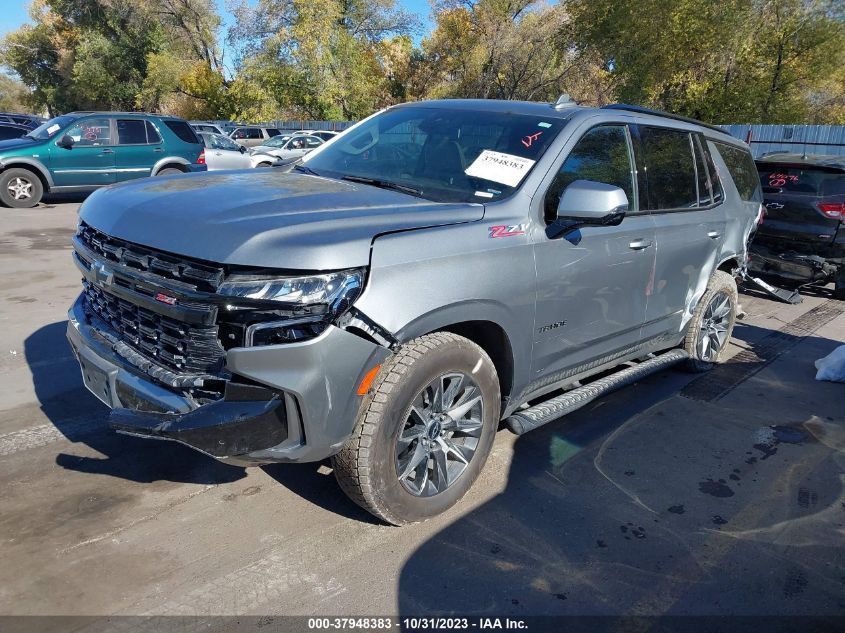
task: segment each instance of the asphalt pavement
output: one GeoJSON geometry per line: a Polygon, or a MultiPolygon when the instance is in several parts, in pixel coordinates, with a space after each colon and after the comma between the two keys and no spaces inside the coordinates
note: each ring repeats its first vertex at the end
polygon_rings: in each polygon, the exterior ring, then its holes
{"type": "Polygon", "coordinates": [[[740,299],[748,316],[736,326],[728,363],[705,375],[663,372],[520,438],[500,430],[485,470],[464,501],[440,518],[402,529],[381,525],[342,495],[327,463],[243,469],[224,465],[178,444],[119,436],[106,428],[107,409],[84,389],[65,337],[66,311],[81,287],[69,254],[78,201],[58,199],[31,210],[2,210],[4,228],[0,240],[0,500],[0,615],[116,616],[186,615],[201,623],[218,615],[262,616],[239,621],[240,630],[259,630],[278,615],[643,615],[845,615],[845,385],[815,381],[813,362],[845,341],[845,306],[820,291],[795,307],[744,293],[740,299]]]}

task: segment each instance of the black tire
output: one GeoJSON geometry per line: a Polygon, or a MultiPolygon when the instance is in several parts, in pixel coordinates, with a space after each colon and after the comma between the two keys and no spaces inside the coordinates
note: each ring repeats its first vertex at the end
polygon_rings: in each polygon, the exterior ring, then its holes
{"type": "Polygon", "coordinates": [[[268,162],[260,162],[262,163],[258,163],[256,167],[259,168],[268,168],[272,167],[272,163],[268,162]]]}
{"type": "Polygon", "coordinates": [[[832,292],[832,297],[835,299],[845,301],[845,265],[839,267],[839,269],[834,279],[834,288],[832,292]]]}
{"type": "Polygon", "coordinates": [[[691,320],[682,346],[690,356],[684,365],[686,370],[697,373],[709,371],[718,362],[721,355],[728,344],[737,318],[738,296],[736,281],[730,274],[723,271],[717,271],[711,276],[706,290],[699,302],[691,320]],[[717,350],[714,357],[707,359],[702,358],[702,351],[700,345],[708,307],[719,294],[726,297],[730,303],[730,310],[723,323],[725,330],[724,342],[717,350]]]}
{"type": "Polygon", "coordinates": [[[185,173],[180,169],[172,167],[169,167],[162,169],[158,172],[157,172],[156,176],[168,176],[177,175],[185,173]]]}
{"type": "Polygon", "coordinates": [[[39,177],[33,172],[27,169],[19,168],[11,168],[0,173],[0,202],[7,207],[16,208],[30,208],[36,206],[40,201],[43,195],[43,185],[39,177]],[[25,193],[27,197],[19,197],[25,193]]]}
{"type": "MultiPolygon", "coordinates": [[[[500,409],[500,388],[494,365],[484,350],[466,338],[448,332],[437,332],[420,337],[405,345],[381,367],[360,409],[354,433],[342,450],[332,458],[335,476],[341,488],[354,502],[385,522],[398,526],[422,521],[445,511],[459,501],[471,486],[484,466],[498,428],[500,409]],[[399,435],[406,427],[412,404],[430,384],[449,372],[459,372],[471,377],[481,396],[481,424],[475,451],[464,469],[447,488],[430,496],[415,496],[400,482],[397,467],[397,444],[399,435]]],[[[430,462],[427,458],[424,465],[427,471],[430,462]]]]}

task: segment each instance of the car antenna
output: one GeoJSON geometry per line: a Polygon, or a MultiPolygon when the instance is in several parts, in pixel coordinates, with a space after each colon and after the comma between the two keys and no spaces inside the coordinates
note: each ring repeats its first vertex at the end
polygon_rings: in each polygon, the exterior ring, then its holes
{"type": "Polygon", "coordinates": [[[572,99],[568,93],[562,93],[559,97],[555,103],[551,104],[554,109],[562,109],[570,107],[574,107],[578,105],[577,102],[572,99]]]}

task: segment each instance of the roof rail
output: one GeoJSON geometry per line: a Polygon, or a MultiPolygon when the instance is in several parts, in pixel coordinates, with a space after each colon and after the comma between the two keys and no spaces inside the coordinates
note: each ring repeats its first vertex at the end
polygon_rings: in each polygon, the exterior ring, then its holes
{"type": "Polygon", "coordinates": [[[724,134],[728,134],[726,131],[715,125],[710,124],[688,117],[645,107],[627,104],[609,104],[601,107],[601,109],[623,110],[643,114],[648,114],[685,122],[701,126],[724,134]]]}

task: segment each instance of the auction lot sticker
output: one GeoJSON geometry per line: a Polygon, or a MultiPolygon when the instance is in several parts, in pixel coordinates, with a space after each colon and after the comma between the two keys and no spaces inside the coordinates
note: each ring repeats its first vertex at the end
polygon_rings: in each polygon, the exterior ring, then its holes
{"type": "Polygon", "coordinates": [[[509,154],[488,150],[484,150],[465,171],[467,175],[481,178],[513,187],[518,185],[536,161],[509,154]]]}

